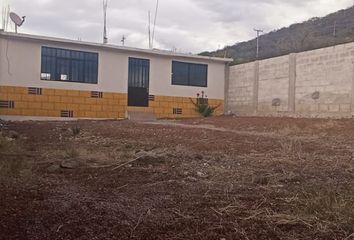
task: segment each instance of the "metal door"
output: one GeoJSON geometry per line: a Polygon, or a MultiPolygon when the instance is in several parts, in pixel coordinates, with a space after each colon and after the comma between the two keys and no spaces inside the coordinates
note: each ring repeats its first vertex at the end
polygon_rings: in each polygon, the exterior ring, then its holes
{"type": "Polygon", "coordinates": [[[148,107],[149,99],[149,83],[150,61],[147,59],[129,58],[129,62],[128,85],[128,106],[148,107]]]}

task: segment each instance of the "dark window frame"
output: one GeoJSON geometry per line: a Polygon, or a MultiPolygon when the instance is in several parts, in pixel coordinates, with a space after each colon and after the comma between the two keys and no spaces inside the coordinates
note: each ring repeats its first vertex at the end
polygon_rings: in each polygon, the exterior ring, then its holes
{"type": "Polygon", "coordinates": [[[195,63],[179,61],[173,60],[172,63],[171,80],[171,84],[173,85],[182,86],[201,87],[208,87],[208,72],[209,68],[208,64],[195,63]],[[187,65],[188,69],[186,83],[179,83],[174,81],[174,69],[175,65],[173,64],[182,64],[187,65]],[[201,67],[205,68],[205,76],[201,76],[205,78],[204,84],[196,84],[192,82],[191,77],[191,69],[192,65],[194,67],[201,67]]]}
{"type": "Polygon", "coordinates": [[[44,81],[51,81],[71,83],[98,84],[99,66],[99,54],[96,52],[82,51],[78,50],[59,48],[55,47],[41,46],[41,68],[40,79],[44,81]],[[59,68],[60,62],[64,62],[68,60],[68,73],[60,73],[59,68]],[[74,66],[76,62],[76,68],[79,61],[82,65],[83,69],[73,69],[73,64],[74,66]],[[61,80],[60,77],[61,74],[67,74],[68,80],[61,80]],[[42,77],[42,74],[50,74],[50,78],[42,77]]]}

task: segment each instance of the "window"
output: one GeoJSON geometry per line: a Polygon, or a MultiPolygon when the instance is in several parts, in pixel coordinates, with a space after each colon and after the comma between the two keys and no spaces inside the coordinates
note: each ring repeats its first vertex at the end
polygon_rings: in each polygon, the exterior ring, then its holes
{"type": "Polygon", "coordinates": [[[199,87],[207,87],[207,85],[208,65],[204,64],[199,64],[174,61],[172,63],[172,85],[198,86],[199,87]]]}
{"type": "Polygon", "coordinates": [[[55,48],[46,47],[42,47],[41,72],[41,80],[52,80],[57,81],[76,82],[97,84],[98,74],[98,54],[94,53],[78,51],[55,48]]]}

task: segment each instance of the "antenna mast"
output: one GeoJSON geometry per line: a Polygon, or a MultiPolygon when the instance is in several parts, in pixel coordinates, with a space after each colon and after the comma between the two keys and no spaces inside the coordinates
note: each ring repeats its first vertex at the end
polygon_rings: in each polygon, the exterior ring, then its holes
{"type": "Polygon", "coordinates": [[[152,47],[151,42],[151,13],[152,12],[148,11],[148,30],[149,44],[149,49],[153,48],[152,47]]]}
{"type": "Polygon", "coordinates": [[[263,30],[257,29],[255,29],[253,30],[257,32],[257,49],[256,56],[258,60],[259,57],[259,39],[260,33],[263,33],[263,30]]]}
{"type": "Polygon", "coordinates": [[[104,20],[104,24],[103,39],[103,43],[106,44],[108,43],[107,30],[107,12],[108,0],[103,0],[103,4],[104,20]]]}
{"type": "Polygon", "coordinates": [[[154,23],[152,35],[151,46],[151,48],[153,48],[154,42],[155,30],[157,15],[158,10],[159,0],[157,0],[156,3],[155,15],[154,19],[154,23]]]}
{"type": "Polygon", "coordinates": [[[9,21],[10,5],[5,3],[4,3],[2,7],[2,24],[1,28],[5,31],[7,31],[9,21]]]}

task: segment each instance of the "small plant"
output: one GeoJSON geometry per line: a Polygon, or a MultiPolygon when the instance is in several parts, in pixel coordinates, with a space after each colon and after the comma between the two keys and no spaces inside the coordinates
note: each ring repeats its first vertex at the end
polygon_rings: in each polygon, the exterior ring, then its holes
{"type": "Polygon", "coordinates": [[[0,135],[0,150],[5,150],[10,146],[10,142],[1,134],[0,135]]]}
{"type": "Polygon", "coordinates": [[[216,106],[211,106],[209,105],[207,96],[203,93],[205,92],[203,90],[200,95],[198,92],[197,95],[196,102],[194,102],[191,98],[191,102],[195,105],[196,109],[196,111],[202,115],[204,117],[210,117],[220,105],[216,106]]]}
{"type": "Polygon", "coordinates": [[[65,149],[64,157],[67,159],[71,159],[76,158],[81,154],[74,148],[70,147],[67,149],[65,149]]]}
{"type": "Polygon", "coordinates": [[[296,139],[289,139],[283,138],[279,143],[280,145],[279,150],[282,156],[288,159],[289,160],[302,160],[303,158],[303,149],[302,145],[300,141],[296,139]]]}
{"type": "Polygon", "coordinates": [[[80,134],[80,130],[81,130],[79,126],[75,125],[77,126],[72,127],[71,130],[74,137],[75,137],[80,134]]]}

